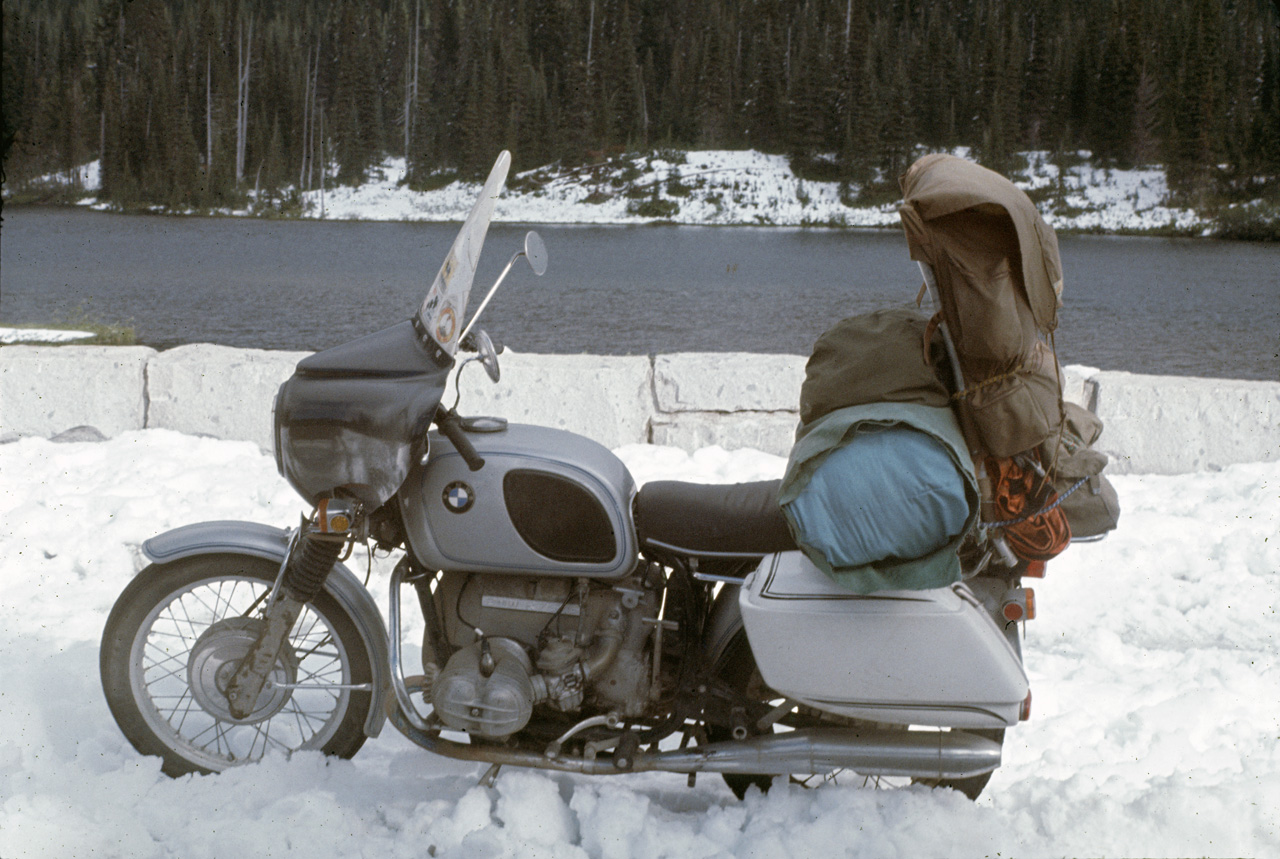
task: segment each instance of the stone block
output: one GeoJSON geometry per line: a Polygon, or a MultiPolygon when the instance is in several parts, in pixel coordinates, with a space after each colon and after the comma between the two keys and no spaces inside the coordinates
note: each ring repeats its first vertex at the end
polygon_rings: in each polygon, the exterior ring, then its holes
{"type": "Polygon", "coordinates": [[[145,380],[148,361],[157,353],[148,347],[94,346],[11,346],[0,347],[0,434],[35,435],[49,437],[78,426],[91,425],[108,437],[130,430],[144,428],[146,416],[145,380]]]}
{"type": "Polygon", "coordinates": [[[681,353],[657,356],[654,361],[654,389],[658,412],[751,412],[798,411],[800,389],[804,379],[806,356],[742,353],[681,353]]]}
{"type": "MultiPolygon", "coordinates": [[[[522,354],[507,352],[500,356],[501,380],[493,384],[478,363],[466,367],[461,378],[462,396],[457,410],[464,416],[492,415],[506,418],[509,422],[534,424],[568,430],[588,437],[612,449],[627,444],[647,442],[653,401],[650,378],[651,360],[646,356],[609,356],[522,354]]],[[[455,400],[452,377],[444,402],[451,406],[455,400]]]]}
{"type": "Polygon", "coordinates": [[[297,363],[311,353],[242,349],[210,344],[193,344],[158,353],[150,362],[148,383],[149,406],[147,426],[222,439],[255,441],[264,452],[273,450],[272,411],[277,387],[291,376],[297,363]]]}
{"type": "Polygon", "coordinates": [[[1096,393],[1096,386],[1092,378],[1100,371],[1098,369],[1081,365],[1069,365],[1062,368],[1064,379],[1063,399],[1089,409],[1093,409],[1096,393]]]}
{"type": "Polygon", "coordinates": [[[691,452],[703,447],[718,445],[728,450],[749,448],[784,457],[789,455],[798,421],[797,413],[790,412],[740,412],[729,414],[707,412],[695,413],[685,412],[655,417],[652,433],[653,444],[672,446],[691,452]]]}
{"type": "Polygon", "coordinates": [[[1096,446],[1111,457],[1110,473],[1146,473],[1169,474],[1221,469],[1228,464],[1280,460],[1280,383],[1255,381],[1143,375],[1104,370],[1092,377],[1097,386],[1096,414],[1104,421],[1104,431],[1096,446]]]}

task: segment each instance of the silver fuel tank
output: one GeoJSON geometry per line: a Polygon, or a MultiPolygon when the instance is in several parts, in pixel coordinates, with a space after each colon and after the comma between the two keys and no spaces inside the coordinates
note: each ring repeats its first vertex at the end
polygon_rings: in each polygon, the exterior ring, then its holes
{"type": "Polygon", "coordinates": [[[636,486],[626,466],[607,448],[587,438],[562,430],[514,423],[499,431],[467,434],[485,464],[479,471],[471,471],[446,437],[431,431],[427,463],[415,467],[398,493],[406,530],[414,556],[428,569],[601,578],[614,578],[631,572],[637,559],[637,542],[631,510],[636,486]]]}

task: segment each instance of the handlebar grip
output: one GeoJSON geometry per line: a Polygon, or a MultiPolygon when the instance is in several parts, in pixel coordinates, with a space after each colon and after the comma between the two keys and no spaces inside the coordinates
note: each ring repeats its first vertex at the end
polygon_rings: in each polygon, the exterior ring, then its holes
{"type": "Polygon", "coordinates": [[[461,424],[461,420],[455,411],[441,409],[437,412],[436,421],[438,427],[443,435],[448,438],[471,471],[478,471],[484,466],[485,460],[480,456],[471,442],[461,424]]]}

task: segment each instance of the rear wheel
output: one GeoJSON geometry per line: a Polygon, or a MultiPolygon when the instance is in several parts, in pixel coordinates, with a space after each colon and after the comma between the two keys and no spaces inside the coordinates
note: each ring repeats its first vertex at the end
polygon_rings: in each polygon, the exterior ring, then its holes
{"type": "MultiPolygon", "coordinates": [[[[758,669],[744,629],[739,629],[722,652],[716,668],[717,676],[733,688],[740,690],[749,698],[776,706],[783,702],[783,697],[766,685],[758,669]]],[[[791,779],[794,783],[815,787],[830,781],[886,789],[903,787],[912,784],[923,784],[930,787],[955,789],[974,801],[990,780],[992,772],[959,779],[913,779],[866,776],[838,771],[833,773],[793,775],[791,779]]],[[[794,727],[811,726],[834,727],[859,724],[855,720],[826,713],[802,706],[798,706],[775,723],[794,727]]],[[[773,776],[762,774],[723,774],[726,785],[741,800],[753,785],[766,793],[772,784],[773,776]]],[[[1003,743],[1004,729],[972,729],[965,732],[1003,743]]],[[[731,739],[727,729],[713,729],[707,733],[711,742],[731,739]]]]}
{"type": "Polygon", "coordinates": [[[306,606],[290,634],[249,717],[237,719],[231,715],[223,690],[259,634],[262,612],[279,567],[271,561],[240,555],[201,555],[147,568],[121,593],[106,623],[100,655],[100,671],[108,704],[121,730],[140,753],[162,757],[164,772],[172,776],[193,772],[214,772],[260,759],[271,750],[287,754],[300,749],[316,749],[331,755],[351,758],[365,741],[363,726],[372,703],[371,691],[349,688],[372,683],[371,661],[355,625],[335,600],[323,592],[306,606]]]}

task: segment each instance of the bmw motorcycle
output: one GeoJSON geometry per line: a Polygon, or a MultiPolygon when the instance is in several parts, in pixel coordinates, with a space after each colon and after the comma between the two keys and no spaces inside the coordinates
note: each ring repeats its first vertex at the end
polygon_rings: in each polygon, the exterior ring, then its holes
{"type": "MultiPolygon", "coordinates": [[[[1004,730],[1026,717],[1030,696],[1019,648],[1018,623],[1029,613],[1024,564],[991,562],[990,550],[966,559],[966,579],[948,588],[858,595],[842,590],[798,552],[777,505],[778,481],[717,486],[661,481],[637,489],[625,465],[601,444],[566,431],[461,414],[443,404],[448,376],[474,361],[499,380],[499,350],[483,330],[461,325],[476,265],[511,158],[502,153],[420,309],[411,319],[304,359],[276,396],[274,419],[277,468],[311,508],[291,530],[235,521],[201,522],[157,535],[142,546],[150,562],[122,592],[106,623],[99,662],[111,714],[139,753],[161,756],[165,773],[213,772],[302,748],[349,758],[388,721],[414,743],[438,755],[489,765],[487,781],[505,765],[598,775],[654,771],[721,774],[738,796],[779,776],[927,783],[977,796],[1000,762],[1004,730]],[[389,617],[385,620],[362,581],[343,563],[355,544],[402,554],[390,577],[389,617]],[[408,592],[422,613],[421,673],[407,674],[401,618],[408,592]]],[[[531,232],[475,313],[477,317],[520,256],[541,276],[547,252],[531,232]]]]}

